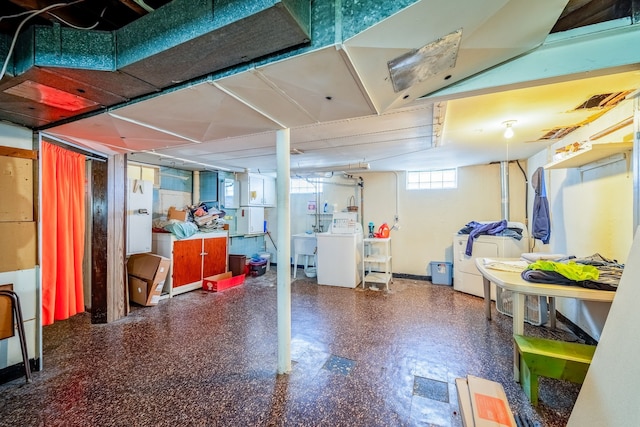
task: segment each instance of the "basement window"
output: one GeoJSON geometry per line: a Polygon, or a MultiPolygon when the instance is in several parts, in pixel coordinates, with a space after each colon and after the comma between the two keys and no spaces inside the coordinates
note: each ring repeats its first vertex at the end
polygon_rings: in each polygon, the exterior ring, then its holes
{"type": "Polygon", "coordinates": [[[407,189],[410,190],[433,189],[453,189],[457,188],[457,169],[442,169],[444,170],[424,171],[407,171],[407,189]]]}
{"type": "Polygon", "coordinates": [[[318,193],[323,191],[322,184],[317,179],[303,178],[291,178],[290,183],[290,194],[311,194],[318,193]]]}

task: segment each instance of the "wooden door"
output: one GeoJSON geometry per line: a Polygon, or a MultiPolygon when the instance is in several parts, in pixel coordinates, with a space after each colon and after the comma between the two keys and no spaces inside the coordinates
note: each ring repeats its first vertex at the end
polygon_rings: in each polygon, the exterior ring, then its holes
{"type": "Polygon", "coordinates": [[[203,277],[207,277],[226,272],[227,266],[227,241],[226,237],[219,237],[215,238],[204,238],[204,256],[203,277]]]}
{"type": "Polygon", "coordinates": [[[172,284],[173,288],[200,281],[202,277],[202,239],[193,239],[174,242],[173,249],[173,263],[172,284]]]}

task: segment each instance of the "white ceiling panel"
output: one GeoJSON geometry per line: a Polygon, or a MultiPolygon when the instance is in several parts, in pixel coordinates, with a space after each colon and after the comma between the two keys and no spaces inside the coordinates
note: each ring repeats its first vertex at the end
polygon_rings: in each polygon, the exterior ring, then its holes
{"type": "Polygon", "coordinates": [[[281,124],[285,127],[294,127],[317,122],[314,118],[298,105],[294,100],[290,98],[272,82],[267,79],[260,71],[253,69],[248,72],[241,73],[215,81],[214,84],[241,100],[266,116],[281,124]]]}
{"type": "Polygon", "coordinates": [[[106,113],[103,113],[80,121],[68,123],[57,127],[47,132],[58,137],[72,140],[81,145],[106,154],[124,153],[136,151],[185,146],[191,142],[175,136],[118,119],[106,113]]]}
{"type": "Polygon", "coordinates": [[[435,0],[423,0],[412,5],[395,15],[346,41],[345,47],[377,110],[381,112],[408,104],[412,100],[498,64],[534,48],[543,42],[568,0],[544,0],[533,2],[526,0],[495,0],[476,2],[465,0],[453,0],[446,2],[435,0]],[[389,71],[388,62],[400,56],[434,42],[461,29],[462,35],[455,64],[452,68],[447,68],[400,92],[395,92],[389,71]]]}
{"type": "Polygon", "coordinates": [[[233,136],[237,136],[281,128],[276,123],[208,82],[197,85],[167,93],[145,101],[127,106],[115,111],[117,115],[157,128],[170,130],[174,133],[199,141],[208,141],[233,136]]]}
{"type": "Polygon", "coordinates": [[[354,79],[342,54],[334,46],[323,49],[261,67],[258,71],[317,122],[323,122],[369,115],[375,113],[361,89],[358,82],[354,79]]]}

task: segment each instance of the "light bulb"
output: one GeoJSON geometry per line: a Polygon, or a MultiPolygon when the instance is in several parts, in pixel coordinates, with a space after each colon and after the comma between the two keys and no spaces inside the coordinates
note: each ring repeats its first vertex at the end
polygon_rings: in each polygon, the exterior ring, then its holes
{"type": "Polygon", "coordinates": [[[516,123],[516,120],[509,120],[502,123],[505,127],[504,135],[503,133],[504,138],[509,139],[513,137],[514,135],[513,124],[516,123]]]}
{"type": "Polygon", "coordinates": [[[514,132],[513,129],[510,124],[509,124],[505,130],[504,135],[505,138],[509,139],[513,137],[514,136],[514,132]]]}

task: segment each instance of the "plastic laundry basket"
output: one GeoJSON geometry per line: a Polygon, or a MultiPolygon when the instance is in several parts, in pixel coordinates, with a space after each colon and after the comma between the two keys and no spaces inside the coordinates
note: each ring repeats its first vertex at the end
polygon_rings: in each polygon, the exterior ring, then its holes
{"type": "Polygon", "coordinates": [[[431,277],[433,278],[431,280],[433,284],[446,285],[452,285],[452,263],[443,261],[430,262],[431,277]]]}

